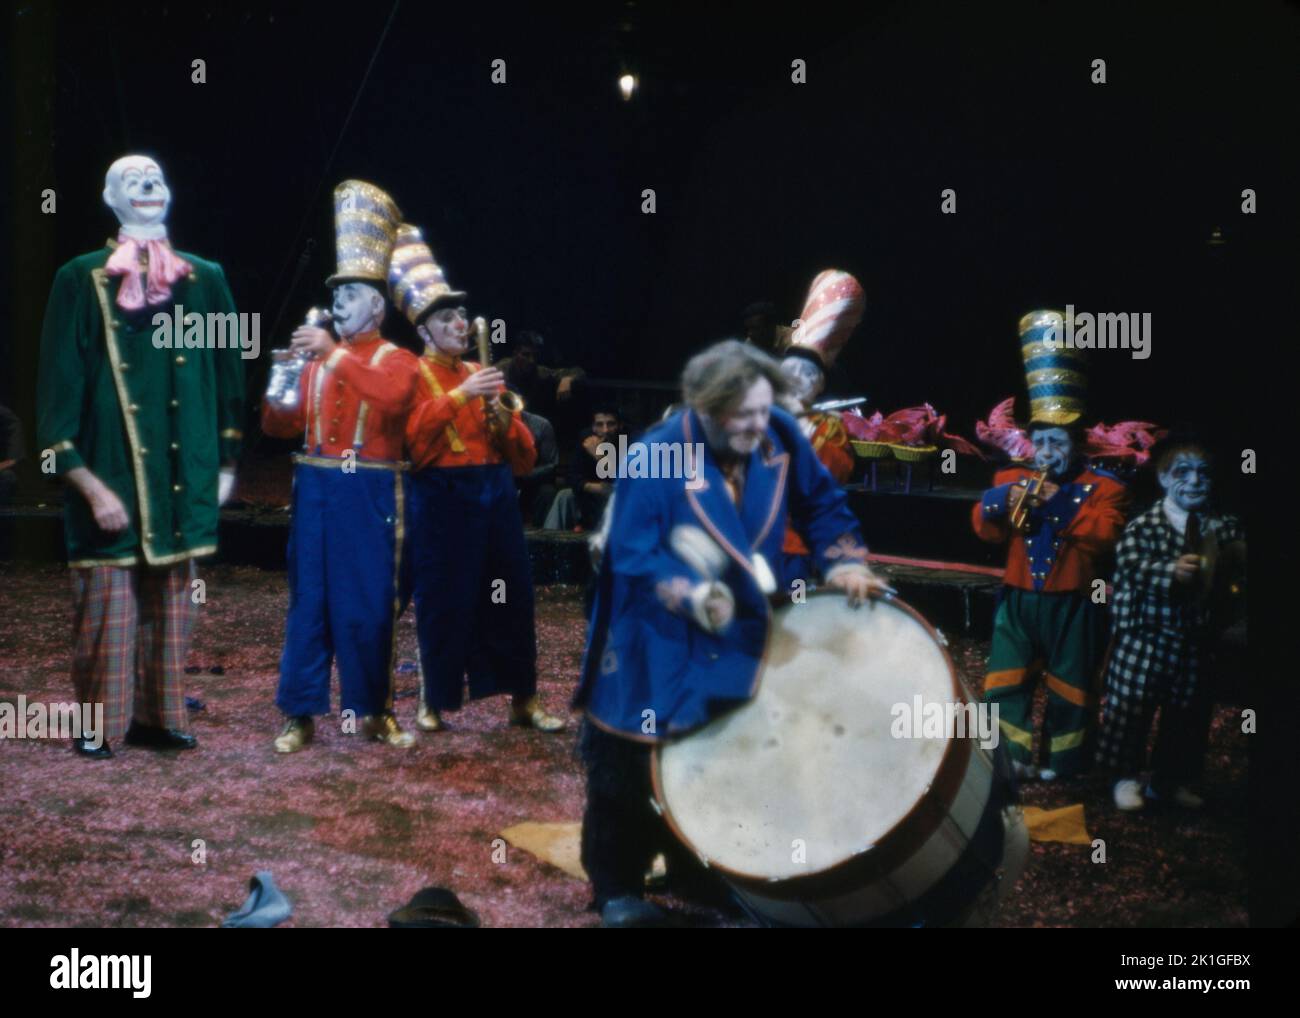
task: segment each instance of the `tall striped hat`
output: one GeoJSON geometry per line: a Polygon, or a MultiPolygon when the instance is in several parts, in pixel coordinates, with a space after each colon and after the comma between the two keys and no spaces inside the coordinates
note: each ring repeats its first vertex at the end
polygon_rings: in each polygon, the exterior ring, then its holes
{"type": "Polygon", "coordinates": [[[395,306],[414,324],[418,325],[421,319],[439,304],[462,300],[467,296],[465,292],[452,290],[418,227],[402,223],[397,232],[396,242],[388,269],[388,280],[391,298],[395,306]]]}
{"type": "Polygon", "coordinates": [[[365,282],[382,286],[386,280],[389,261],[401,215],[400,211],[391,197],[373,184],[356,180],[346,180],[336,187],[334,194],[337,259],[337,271],[326,280],[326,285],[332,287],[348,282],[365,282]]]}
{"type": "Polygon", "coordinates": [[[851,334],[861,320],[865,307],[865,296],[861,286],[854,276],[840,270],[828,269],[818,274],[812,282],[799,323],[791,338],[791,345],[784,353],[805,356],[827,369],[832,365],[851,334]]]}
{"type": "Polygon", "coordinates": [[[1087,382],[1087,363],[1084,350],[1063,347],[1066,336],[1066,319],[1063,312],[1056,310],[1037,310],[1024,315],[1019,321],[1019,335],[1031,410],[1030,424],[1067,425],[1077,422],[1086,411],[1087,382]]]}

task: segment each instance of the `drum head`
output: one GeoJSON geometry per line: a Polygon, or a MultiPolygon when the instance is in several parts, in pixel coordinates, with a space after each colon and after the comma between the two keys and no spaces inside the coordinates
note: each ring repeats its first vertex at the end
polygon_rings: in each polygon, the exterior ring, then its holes
{"type": "Polygon", "coordinates": [[[960,691],[948,654],[918,614],[899,603],[876,599],[854,610],[843,596],[825,593],[775,611],[756,698],[686,738],[661,746],[658,755],[658,786],[668,817],[684,841],[711,864],[737,876],[772,881],[820,873],[872,848],[913,809],[934,780],[950,742],[945,738],[899,738],[899,730],[911,734],[916,695],[924,704],[957,702],[960,691]]]}

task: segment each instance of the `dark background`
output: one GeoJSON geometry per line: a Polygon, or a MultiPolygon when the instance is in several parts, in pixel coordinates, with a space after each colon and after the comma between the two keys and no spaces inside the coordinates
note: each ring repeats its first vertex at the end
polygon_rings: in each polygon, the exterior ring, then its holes
{"type": "MultiPolygon", "coordinates": [[[[117,225],[100,200],[106,166],[126,151],[156,154],[175,193],[169,228],[175,245],[224,263],[240,309],[263,314],[263,348],[281,344],[308,306],[329,299],[322,280],[333,269],[332,187],[347,176],[378,182],[425,232],[454,285],[470,290],[470,311],[543,332],[552,363],[582,363],[592,374],[671,382],[692,350],[739,329],[741,308],[764,297],[793,319],[812,275],[829,265],[855,272],[868,293],[868,309],[835,381],[842,394],[865,394],[884,412],[929,400],[965,435],[1005,395],[1025,404],[1015,325],[1022,312],[1042,306],[1153,313],[1153,357],[1136,362],[1126,350],[1095,353],[1089,419],[1192,420],[1219,433],[1228,449],[1250,444],[1241,419],[1280,325],[1294,334],[1288,300],[1264,284],[1287,230],[1283,144],[1293,134],[1300,16],[1284,5],[1183,7],[899,4],[777,7],[737,4],[416,4],[143,3],[130,6],[27,3],[11,7],[7,84],[14,118],[8,186],[17,290],[31,298],[9,302],[0,394],[32,426],[35,352],[45,294],[57,265],[114,235],[117,225]],[[637,70],[642,87],[630,104],[617,95],[621,67],[637,70]],[[39,214],[41,189],[57,190],[58,214],[39,214]],[[940,214],[941,190],[956,189],[958,214],[940,214]],[[808,61],[807,85],[790,83],[790,61],[808,61]],[[1258,215],[1239,211],[1244,187],[1258,192],[1258,215]],[[490,62],[507,60],[508,84],[490,83],[490,62]],[[1091,60],[1106,59],[1108,84],[1091,84],[1091,60]],[[207,61],[207,84],[190,83],[192,59],[207,61]],[[644,187],[656,189],[657,214],[640,212],[644,187]],[[314,244],[302,276],[289,288],[307,243],[314,244]]],[[[251,372],[250,398],[260,393],[264,365],[251,372]]]]}
{"type": "MultiPolygon", "coordinates": [[[[169,231],[177,246],[223,263],[240,309],[264,315],[263,348],[282,344],[333,270],[331,188],[349,176],[384,186],[429,239],[454,284],[469,290],[471,311],[544,333],[553,363],[583,363],[593,374],[671,382],[692,350],[738,329],[741,308],[766,297],[793,319],[812,275],[830,265],[854,272],[866,287],[869,308],[836,380],[845,394],[865,393],[885,412],[929,400],[964,434],[1007,394],[1026,412],[1015,322],[1028,309],[1072,303],[1081,311],[1153,313],[1153,357],[1139,362],[1122,350],[1095,353],[1089,420],[1189,421],[1213,433],[1226,453],[1257,449],[1259,477],[1224,471],[1228,483],[1270,486],[1239,501],[1252,536],[1252,642],[1261,663],[1251,690],[1261,721],[1251,765],[1253,921],[1294,923],[1295,859],[1294,473],[1296,180],[1295,141],[1300,19],[1293,4],[1141,4],[576,4],[278,4],[198,3],[10,3],[0,53],[4,150],[0,158],[0,276],[8,285],[0,318],[0,400],[18,410],[34,446],[36,347],[49,284],[59,263],[102,244],[117,226],[100,199],[106,166],[127,151],[155,154],[175,191],[169,231]],[[625,64],[642,76],[638,96],[624,104],[614,84],[625,64]],[[957,190],[958,214],[940,215],[940,191],[957,190]],[[508,85],[490,84],[490,61],[507,60],[508,85]],[[40,214],[42,189],[57,189],[58,214],[40,214]],[[792,59],[808,61],[808,84],[790,83],[792,59]],[[1257,191],[1258,214],[1241,214],[1242,188],[1257,191]],[[641,190],[656,189],[658,213],[641,214],[641,190]],[[1094,58],[1107,60],[1107,85],[1089,81],[1094,58]],[[207,61],[207,84],[190,83],[193,59],[207,61]],[[297,285],[290,286],[308,241],[315,242],[297,285]]],[[[261,366],[249,378],[251,408],[265,377],[261,366]]]]}

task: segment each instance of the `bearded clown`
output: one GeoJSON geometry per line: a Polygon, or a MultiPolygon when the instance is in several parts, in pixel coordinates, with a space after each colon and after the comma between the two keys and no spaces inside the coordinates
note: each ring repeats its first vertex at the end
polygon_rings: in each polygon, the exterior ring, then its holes
{"type": "Polygon", "coordinates": [[[407,476],[403,453],[405,422],[415,400],[418,369],[415,357],[380,335],[387,307],[384,286],[401,214],[390,196],[373,184],[349,179],[334,190],[338,268],[325,282],[333,290],[333,332],[316,324],[301,325],[292,336],[292,348],[311,359],[298,382],[297,398],[281,404],[271,397],[263,402],[262,429],[274,437],[303,437],[302,451],[294,457],[293,513],[289,545],[290,604],[276,701],[286,720],[274,745],[278,753],[295,753],[313,740],[315,716],[329,713],[331,664],[338,666],[343,714],[357,720],[365,737],[398,748],[411,748],[415,737],[401,728],[394,715],[392,678],[406,526],[407,476]]]}
{"type": "MultiPolygon", "coordinates": [[[[824,270],[813,280],[797,327],[781,361],[781,368],[791,389],[783,401],[785,410],[796,416],[802,433],[810,442],[817,457],[841,486],[849,481],[853,468],[853,452],[840,413],[813,411],[812,407],[825,388],[827,374],[863,315],[865,300],[861,286],[852,275],[838,270],[824,270]]],[[[807,545],[793,528],[788,524],[782,546],[784,584],[788,587],[796,580],[810,581],[813,577],[812,559],[807,545]]]]}
{"type": "Polygon", "coordinates": [[[237,313],[221,265],[172,248],[166,226],[172,195],[160,166],[152,157],[131,154],[115,161],[106,174],[103,200],[120,222],[116,239],[63,265],[54,278],[41,337],[38,386],[38,436],[42,448],[53,453],[55,471],[72,489],[64,505],[65,542],[73,581],[74,621],[73,682],[80,702],[103,705],[104,727],[74,740],[74,749],[86,757],[107,758],[118,741],[150,748],[191,749],[197,742],[189,732],[181,678],[195,616],[191,588],[196,559],[217,550],[218,507],[230,497],[241,444],[244,408],[243,367],[239,343],[225,343],[225,323],[237,313]],[[222,341],[177,349],[156,343],[161,321],[176,335],[193,312],[207,322],[222,315],[222,341]]]}
{"type": "Polygon", "coordinates": [[[1164,497],[1129,523],[1117,548],[1114,602],[1115,637],[1108,661],[1105,705],[1098,748],[1098,762],[1119,775],[1111,793],[1118,810],[1139,811],[1149,802],[1171,802],[1194,810],[1204,804],[1197,789],[1203,768],[1211,702],[1207,684],[1207,659],[1217,635],[1213,593],[1217,578],[1233,593],[1244,587],[1245,535],[1238,518],[1214,512],[1211,501],[1213,470],[1207,446],[1192,435],[1170,435],[1154,448],[1151,460],[1164,497]],[[1157,707],[1161,715],[1146,790],[1138,777],[1145,763],[1147,741],[1157,707]]]}
{"type": "Polygon", "coordinates": [[[984,701],[998,704],[1000,727],[1018,776],[1046,780],[1075,776],[1087,766],[1097,678],[1105,653],[1106,617],[1103,568],[1123,528],[1126,489],[1116,477],[1086,464],[1080,420],[1084,411],[1087,367],[1079,351],[1058,348],[1065,317],[1058,311],[1035,311],[1022,317],[1019,330],[1032,410],[1027,432],[1032,445],[1032,465],[1001,470],[972,511],[973,528],[982,541],[1008,544],[1008,559],[995,620],[985,683],[984,701]],[[1047,702],[1039,755],[1047,761],[1041,770],[1033,765],[1032,701],[1040,669],[1047,702]]]}

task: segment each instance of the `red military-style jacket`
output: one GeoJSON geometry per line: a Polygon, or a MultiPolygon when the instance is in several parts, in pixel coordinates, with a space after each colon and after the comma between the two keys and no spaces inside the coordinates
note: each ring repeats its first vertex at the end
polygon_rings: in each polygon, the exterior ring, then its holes
{"type": "Polygon", "coordinates": [[[460,383],[480,368],[477,364],[431,351],[417,360],[419,378],[416,407],[406,424],[406,441],[413,468],[477,466],[507,462],[516,477],[531,473],[538,455],[532,434],[519,416],[515,414],[508,428],[499,440],[493,438],[488,426],[485,399],[465,397],[459,390],[460,383]]]}
{"type": "Polygon", "coordinates": [[[973,507],[972,522],[976,535],[992,544],[1010,541],[1004,584],[1022,589],[1043,592],[1091,592],[1092,582],[1099,576],[1106,557],[1113,550],[1124,527],[1127,492],[1123,484],[1113,476],[1097,470],[1084,469],[1039,509],[1031,511],[1028,533],[1013,532],[1009,522],[1009,508],[1014,482],[1030,478],[1035,472],[1021,466],[997,472],[993,485],[973,507]]]}
{"type": "Polygon", "coordinates": [[[299,406],[287,411],[264,400],[262,408],[262,426],[264,433],[280,438],[303,434],[306,453],[340,458],[347,450],[355,450],[359,459],[394,462],[402,459],[405,424],[416,395],[419,372],[417,357],[380,336],[375,330],[343,342],[324,360],[310,362],[301,377],[299,406]]]}
{"type": "MultiPolygon", "coordinates": [[[[820,413],[810,440],[818,458],[841,486],[848,482],[853,470],[853,455],[848,435],[837,412],[820,413]]],[[[787,524],[782,546],[783,553],[789,555],[809,555],[809,549],[796,531],[787,524]]]]}

